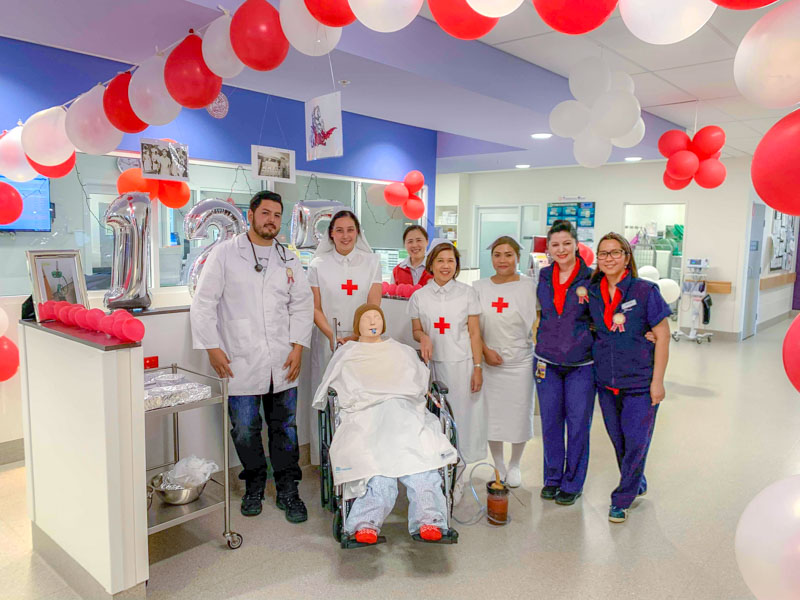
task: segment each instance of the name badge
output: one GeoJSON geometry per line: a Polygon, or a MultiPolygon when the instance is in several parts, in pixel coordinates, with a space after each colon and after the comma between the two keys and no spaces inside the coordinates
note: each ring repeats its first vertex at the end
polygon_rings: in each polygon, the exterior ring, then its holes
{"type": "Polygon", "coordinates": [[[631,309],[635,306],[637,305],[637,301],[638,300],[634,299],[622,304],[621,307],[624,311],[627,311],[631,309]]]}

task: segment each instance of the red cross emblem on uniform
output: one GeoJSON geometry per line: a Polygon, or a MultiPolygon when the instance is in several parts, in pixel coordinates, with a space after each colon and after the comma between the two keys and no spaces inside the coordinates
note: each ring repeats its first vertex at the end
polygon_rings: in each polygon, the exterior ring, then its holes
{"type": "Polygon", "coordinates": [[[496,308],[498,313],[502,313],[504,308],[505,308],[509,307],[509,303],[505,302],[503,297],[499,297],[496,301],[491,304],[492,307],[496,308]]]}
{"type": "Polygon", "coordinates": [[[438,329],[440,334],[444,334],[445,330],[450,328],[452,326],[448,323],[446,323],[444,317],[440,317],[439,321],[436,323],[434,323],[433,327],[438,329]]]}
{"type": "Polygon", "coordinates": [[[348,279],[346,283],[347,284],[342,284],[341,289],[347,291],[347,296],[352,296],[354,290],[358,290],[358,286],[357,284],[353,284],[352,280],[348,279]]]}

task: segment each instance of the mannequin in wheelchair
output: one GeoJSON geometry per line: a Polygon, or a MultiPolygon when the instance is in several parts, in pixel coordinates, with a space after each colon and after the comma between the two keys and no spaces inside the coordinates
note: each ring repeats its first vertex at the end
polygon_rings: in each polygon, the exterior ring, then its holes
{"type": "Polygon", "coordinates": [[[344,534],[353,538],[361,545],[377,544],[382,525],[394,507],[398,492],[398,479],[406,488],[409,502],[408,531],[413,536],[427,542],[443,542],[458,534],[448,528],[448,508],[439,469],[457,461],[457,452],[442,431],[440,422],[426,407],[430,372],[411,347],[391,339],[382,339],[381,335],[386,331],[384,314],[378,305],[364,304],[356,310],[353,330],[359,341],[348,342],[336,351],[329,364],[314,398],[314,408],[325,410],[329,387],[336,391],[338,404],[337,423],[330,449],[330,458],[335,486],[343,485],[343,502],[355,498],[344,523],[344,534]]]}

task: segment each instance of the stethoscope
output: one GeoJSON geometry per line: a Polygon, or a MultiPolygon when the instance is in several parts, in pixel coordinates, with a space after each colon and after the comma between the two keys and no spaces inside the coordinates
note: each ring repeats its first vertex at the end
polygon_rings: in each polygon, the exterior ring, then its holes
{"type": "MultiPolygon", "coordinates": [[[[260,273],[264,270],[264,266],[260,263],[255,252],[254,245],[248,234],[245,234],[250,244],[254,259],[255,264],[253,269],[257,272],[260,273]]],[[[273,241],[277,245],[276,252],[278,252],[280,258],[285,265],[287,261],[286,254],[286,248],[276,239],[278,238],[274,238],[273,241]]]]}

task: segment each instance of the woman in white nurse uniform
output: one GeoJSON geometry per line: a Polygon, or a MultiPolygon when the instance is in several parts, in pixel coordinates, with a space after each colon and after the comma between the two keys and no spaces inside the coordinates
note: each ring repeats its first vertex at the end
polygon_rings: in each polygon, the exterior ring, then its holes
{"type": "MultiPolygon", "coordinates": [[[[454,280],[460,271],[460,255],[452,243],[436,239],[427,259],[426,269],[433,274],[433,280],[411,296],[407,311],[412,320],[413,336],[419,343],[423,359],[430,364],[434,378],[446,384],[449,390],[448,399],[453,409],[458,435],[458,450],[467,464],[485,459],[487,443],[487,412],[482,393],[482,346],[479,317],[481,311],[478,296],[471,286],[454,280]]],[[[453,501],[458,502],[463,494],[463,478],[458,478],[453,501]]]]}
{"type": "MultiPolygon", "coordinates": [[[[357,339],[352,331],[354,314],[357,308],[366,303],[380,306],[382,291],[382,278],[380,257],[373,253],[361,230],[360,224],[355,214],[348,210],[342,210],[333,215],[328,228],[328,234],[318,247],[308,269],[308,279],[314,298],[314,322],[316,326],[313,331],[311,345],[312,359],[311,364],[312,390],[318,387],[336,345],[357,339]],[[335,317],[338,323],[338,338],[334,338],[332,322],[335,317]]],[[[319,443],[316,411],[311,411],[311,464],[319,464],[319,443]]]]}
{"type": "Polygon", "coordinates": [[[536,317],[535,304],[535,287],[532,279],[517,272],[520,250],[519,244],[510,236],[501,236],[490,246],[492,262],[496,272],[495,276],[477,281],[473,285],[479,296],[482,310],[480,319],[485,363],[483,390],[488,410],[488,439],[495,466],[510,487],[519,487],[521,483],[520,460],[526,444],[533,436],[533,380],[531,376],[533,365],[532,327],[536,317]],[[507,470],[504,459],[504,441],[512,444],[511,458],[507,470]]]}

